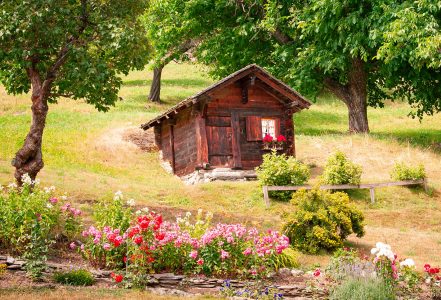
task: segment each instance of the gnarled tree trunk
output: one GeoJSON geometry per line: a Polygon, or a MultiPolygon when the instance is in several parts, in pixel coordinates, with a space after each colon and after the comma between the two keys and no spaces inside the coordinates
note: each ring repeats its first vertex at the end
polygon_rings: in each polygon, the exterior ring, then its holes
{"type": "Polygon", "coordinates": [[[353,59],[351,69],[348,74],[348,84],[343,85],[332,79],[328,78],[325,79],[325,86],[345,103],[348,108],[349,130],[350,133],[368,133],[369,129],[367,113],[367,74],[364,68],[364,62],[358,58],[353,59]]]}
{"type": "Polygon", "coordinates": [[[48,111],[47,95],[47,87],[43,87],[38,74],[34,71],[28,71],[32,84],[32,123],[29,132],[26,137],[24,144],[20,150],[16,153],[15,157],[12,161],[12,165],[16,168],[15,173],[15,177],[20,186],[22,183],[22,176],[27,173],[34,181],[39,171],[44,167],[42,155],[42,139],[48,111]]]}
{"type": "Polygon", "coordinates": [[[150,101],[159,103],[160,102],[161,82],[161,78],[163,67],[164,66],[162,66],[154,68],[153,78],[148,99],[150,101]]]}

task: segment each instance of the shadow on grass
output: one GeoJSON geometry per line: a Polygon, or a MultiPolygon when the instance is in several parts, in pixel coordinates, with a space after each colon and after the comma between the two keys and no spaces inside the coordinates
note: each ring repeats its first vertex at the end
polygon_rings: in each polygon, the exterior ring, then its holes
{"type": "Polygon", "coordinates": [[[371,133],[372,136],[380,140],[394,140],[401,144],[405,146],[409,144],[409,145],[422,148],[426,150],[432,151],[436,153],[441,153],[441,130],[431,129],[408,129],[406,130],[402,130],[390,132],[375,132],[371,133]]]}
{"type": "MultiPolygon", "coordinates": [[[[162,79],[161,82],[162,85],[179,86],[189,87],[187,86],[195,87],[199,87],[202,89],[207,86],[211,85],[211,81],[202,79],[187,79],[184,78],[180,79],[162,79]]],[[[125,80],[123,83],[124,86],[150,86],[153,80],[149,79],[145,80],[135,79],[137,80],[125,80]]]]}

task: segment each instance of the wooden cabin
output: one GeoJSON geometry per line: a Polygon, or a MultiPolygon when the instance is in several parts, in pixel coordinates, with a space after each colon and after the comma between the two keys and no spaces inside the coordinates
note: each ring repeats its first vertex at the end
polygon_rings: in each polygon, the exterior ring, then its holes
{"type": "Polygon", "coordinates": [[[201,169],[229,168],[234,169],[253,169],[261,164],[263,155],[270,150],[264,149],[263,140],[265,133],[275,137],[282,135],[286,137],[286,143],[281,151],[290,155],[295,155],[295,142],[293,118],[293,114],[310,106],[309,102],[297,92],[271,75],[259,66],[252,64],[232,74],[193,96],[179,103],[157,117],[142,125],[142,129],[154,128],[155,142],[162,153],[163,159],[169,162],[175,174],[182,176],[201,169]]]}

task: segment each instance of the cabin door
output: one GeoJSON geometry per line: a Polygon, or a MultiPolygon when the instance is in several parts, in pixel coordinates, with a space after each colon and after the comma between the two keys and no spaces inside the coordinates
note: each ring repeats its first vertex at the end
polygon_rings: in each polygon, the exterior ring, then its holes
{"type": "Polygon", "coordinates": [[[210,166],[217,167],[222,167],[233,168],[233,163],[232,142],[231,144],[232,136],[232,131],[231,127],[223,126],[207,126],[206,128],[208,149],[209,159],[210,166]]]}
{"type": "Polygon", "coordinates": [[[214,167],[223,167],[239,169],[242,168],[240,150],[240,132],[239,114],[236,112],[232,112],[231,117],[207,117],[207,128],[206,126],[209,161],[210,165],[214,167]]]}

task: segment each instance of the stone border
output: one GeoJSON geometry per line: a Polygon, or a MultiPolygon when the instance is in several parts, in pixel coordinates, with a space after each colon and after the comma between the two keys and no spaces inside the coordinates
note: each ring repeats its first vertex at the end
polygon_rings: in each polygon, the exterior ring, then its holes
{"type": "MultiPolygon", "coordinates": [[[[157,291],[161,294],[190,295],[194,295],[194,293],[187,293],[186,290],[193,289],[197,289],[200,294],[209,293],[217,293],[226,281],[223,279],[200,277],[191,277],[183,275],[178,275],[171,273],[160,273],[158,274],[152,274],[146,288],[153,292],[157,291]]],[[[288,285],[283,285],[271,284],[267,287],[278,289],[284,296],[284,298],[305,299],[325,299],[326,295],[324,292],[314,291],[300,284],[288,285]]],[[[14,271],[23,271],[26,264],[26,260],[16,259],[10,256],[4,256],[0,255],[0,264],[7,264],[7,270],[14,271]]],[[[112,271],[102,270],[89,270],[98,281],[114,282],[110,278],[112,271]]],[[[46,274],[50,274],[56,271],[67,270],[72,270],[72,265],[53,263],[47,263],[48,269],[46,274]]],[[[279,270],[278,275],[282,277],[286,277],[291,276],[296,277],[304,275],[302,270],[283,268],[279,270]]],[[[241,289],[252,285],[254,281],[249,281],[229,280],[233,289],[241,289]]]]}

